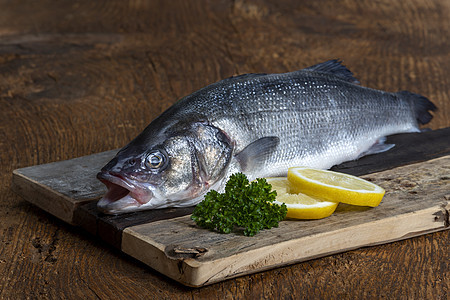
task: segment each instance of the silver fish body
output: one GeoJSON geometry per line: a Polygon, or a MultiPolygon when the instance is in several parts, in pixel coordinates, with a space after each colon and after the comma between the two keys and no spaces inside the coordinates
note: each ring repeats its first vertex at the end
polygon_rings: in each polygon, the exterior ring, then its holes
{"type": "Polygon", "coordinates": [[[282,74],[247,74],[229,78],[210,85],[180,100],[154,120],[140,135],[121,150],[114,159],[103,168],[97,177],[108,186],[108,193],[99,201],[98,206],[101,211],[112,214],[155,208],[191,206],[197,204],[209,189],[222,189],[227,178],[234,172],[244,172],[250,179],[285,175],[290,166],[307,166],[326,169],[345,161],[356,159],[366,154],[386,151],[394,145],[383,145],[383,137],[397,133],[419,131],[419,123],[424,124],[429,122],[433,116],[427,111],[437,108],[423,96],[407,92],[390,93],[359,86],[351,72],[337,61],[333,60],[298,71],[282,74]]]}

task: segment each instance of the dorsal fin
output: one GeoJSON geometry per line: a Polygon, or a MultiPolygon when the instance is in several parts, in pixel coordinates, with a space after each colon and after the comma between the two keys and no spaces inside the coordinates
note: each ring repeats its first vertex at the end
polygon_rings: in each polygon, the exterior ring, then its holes
{"type": "Polygon", "coordinates": [[[318,64],[314,65],[304,69],[305,70],[319,72],[333,75],[347,81],[355,84],[359,84],[359,82],[354,76],[353,78],[353,73],[346,67],[341,63],[343,62],[336,59],[332,60],[331,60],[318,64]]]}

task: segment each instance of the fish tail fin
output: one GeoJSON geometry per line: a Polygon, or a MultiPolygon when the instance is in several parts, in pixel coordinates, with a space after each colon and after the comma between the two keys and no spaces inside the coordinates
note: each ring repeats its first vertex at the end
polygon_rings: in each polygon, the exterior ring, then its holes
{"type": "Polygon", "coordinates": [[[417,122],[423,125],[429,123],[434,116],[429,111],[436,111],[437,107],[428,99],[424,96],[407,91],[401,91],[397,93],[403,98],[409,100],[412,104],[414,108],[415,115],[417,122]]]}

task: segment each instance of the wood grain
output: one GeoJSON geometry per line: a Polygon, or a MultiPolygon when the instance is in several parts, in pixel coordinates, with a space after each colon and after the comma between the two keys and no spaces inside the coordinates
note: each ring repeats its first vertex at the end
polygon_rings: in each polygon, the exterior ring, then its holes
{"type": "Polygon", "coordinates": [[[81,205],[99,199],[106,191],[106,187],[99,181],[95,177],[98,170],[110,160],[114,156],[117,151],[113,150],[59,162],[56,162],[18,169],[13,171],[12,185],[11,188],[20,195],[28,195],[26,200],[42,208],[53,215],[70,224],[75,224],[73,219],[75,210],[81,205]]]}
{"type": "Polygon", "coordinates": [[[281,72],[294,70],[332,58],[341,58],[363,85],[390,91],[407,90],[425,95],[440,108],[429,127],[434,129],[450,127],[450,40],[450,4],[446,0],[380,1],[337,1],[321,0],[312,2],[282,1],[94,1],[20,1],[0,1],[0,163],[0,207],[0,298],[80,298],[85,299],[146,297],[172,299],[201,298],[314,298],[329,299],[382,298],[447,299],[449,288],[449,231],[426,235],[400,242],[349,252],[227,281],[196,290],[183,287],[102,243],[79,232],[22,200],[10,190],[12,171],[23,167],[74,158],[121,147],[134,137],[155,117],[179,98],[205,85],[234,74],[250,72],[281,72]]]}

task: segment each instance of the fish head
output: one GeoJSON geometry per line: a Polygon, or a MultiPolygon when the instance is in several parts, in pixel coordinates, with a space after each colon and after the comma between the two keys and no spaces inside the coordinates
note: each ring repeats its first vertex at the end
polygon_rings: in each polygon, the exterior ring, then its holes
{"type": "Polygon", "coordinates": [[[116,214],[151,209],[170,207],[181,207],[192,206],[201,201],[202,197],[212,185],[220,181],[224,176],[232,155],[232,144],[226,135],[218,129],[210,126],[199,125],[190,127],[178,132],[167,132],[168,137],[163,139],[147,139],[137,138],[124,148],[97,174],[97,178],[105,184],[108,190],[104,196],[98,203],[99,210],[108,214],[116,214]]]}

